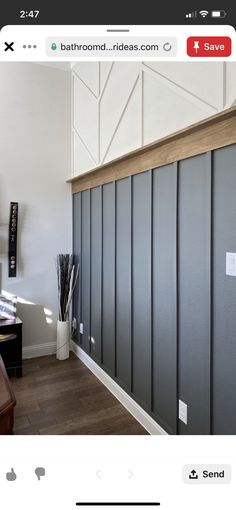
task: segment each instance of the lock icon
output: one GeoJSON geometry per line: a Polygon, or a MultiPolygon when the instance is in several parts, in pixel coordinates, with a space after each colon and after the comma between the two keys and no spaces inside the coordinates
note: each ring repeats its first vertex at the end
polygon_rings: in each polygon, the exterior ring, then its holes
{"type": "Polygon", "coordinates": [[[52,43],[51,46],[51,50],[55,51],[57,48],[57,47],[56,43],[52,43]]]}

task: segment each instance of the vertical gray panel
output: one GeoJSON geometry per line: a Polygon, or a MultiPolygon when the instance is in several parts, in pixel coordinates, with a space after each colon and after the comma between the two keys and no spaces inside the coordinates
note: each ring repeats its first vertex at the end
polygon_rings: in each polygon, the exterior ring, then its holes
{"type": "Polygon", "coordinates": [[[74,291],[73,298],[73,302],[72,317],[77,320],[77,325],[76,334],[75,338],[76,342],[79,342],[79,332],[80,310],[80,300],[81,278],[81,193],[77,193],[73,195],[73,249],[74,259],[76,264],[80,263],[79,277],[74,291]]]}
{"type": "Polygon", "coordinates": [[[226,252],[236,253],[236,144],[225,148],[216,150],[214,154],[214,213],[213,220],[214,224],[213,247],[213,434],[236,434],[236,408],[235,404],[236,386],[236,276],[226,276],[226,252]]]}
{"type": "Polygon", "coordinates": [[[116,225],[117,239],[116,244],[117,248],[116,257],[116,361],[117,363],[116,368],[117,372],[116,374],[122,385],[126,386],[131,391],[131,178],[127,178],[117,182],[117,202],[116,225]]]}
{"type": "Polygon", "coordinates": [[[151,352],[152,348],[151,343],[151,195],[151,189],[152,175],[150,171],[133,176],[133,181],[133,393],[139,401],[144,403],[147,408],[151,410],[151,391],[152,371],[151,352]]]}
{"type": "Polygon", "coordinates": [[[97,362],[101,363],[101,280],[102,236],[102,218],[101,213],[102,209],[101,198],[101,188],[102,187],[91,189],[91,308],[90,306],[91,314],[90,320],[91,328],[91,333],[90,331],[91,338],[90,347],[92,356],[97,362]]]}
{"type": "Polygon", "coordinates": [[[83,324],[83,335],[81,335],[81,342],[83,346],[87,351],[89,350],[90,328],[90,190],[82,192],[82,263],[81,286],[81,320],[83,324]]]}
{"type": "Polygon", "coordinates": [[[161,425],[170,433],[176,433],[177,415],[177,319],[176,315],[177,305],[176,270],[176,262],[177,256],[176,252],[177,208],[177,163],[156,169],[153,173],[153,411],[161,425]]]}
{"type": "Polygon", "coordinates": [[[179,420],[179,433],[184,434],[210,434],[210,394],[211,332],[210,293],[211,287],[210,268],[211,246],[211,154],[204,154],[180,162],[179,171],[179,398],[188,405],[188,425],[179,420]]]}
{"type": "Polygon", "coordinates": [[[108,372],[113,375],[115,374],[115,182],[103,185],[103,267],[103,318],[102,327],[103,335],[102,342],[103,346],[102,359],[104,365],[108,372]]]}

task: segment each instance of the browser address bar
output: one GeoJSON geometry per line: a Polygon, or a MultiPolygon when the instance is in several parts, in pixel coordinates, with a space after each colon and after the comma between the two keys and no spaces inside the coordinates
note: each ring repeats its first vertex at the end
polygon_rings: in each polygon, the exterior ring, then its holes
{"type": "Polygon", "coordinates": [[[51,37],[46,40],[46,50],[49,57],[54,57],[70,58],[75,57],[80,58],[98,57],[113,58],[130,57],[134,58],[155,57],[175,57],[177,54],[177,38],[173,37],[126,37],[122,36],[104,37],[77,37],[51,37]]]}

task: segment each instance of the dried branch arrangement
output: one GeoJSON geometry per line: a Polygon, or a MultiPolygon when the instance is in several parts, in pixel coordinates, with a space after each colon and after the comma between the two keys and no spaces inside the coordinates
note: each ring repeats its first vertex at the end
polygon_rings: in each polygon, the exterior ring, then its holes
{"type": "Polygon", "coordinates": [[[56,262],[57,272],[58,292],[59,314],[59,321],[65,321],[69,320],[70,308],[71,303],[73,294],[77,280],[79,272],[79,264],[75,265],[73,261],[74,259],[73,255],[69,254],[58,254],[56,262]]]}

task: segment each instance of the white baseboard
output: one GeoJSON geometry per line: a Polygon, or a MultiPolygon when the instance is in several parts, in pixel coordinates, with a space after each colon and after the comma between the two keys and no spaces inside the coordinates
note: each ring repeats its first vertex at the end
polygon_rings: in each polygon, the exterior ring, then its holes
{"type": "Polygon", "coordinates": [[[49,342],[49,343],[34,345],[36,346],[29,346],[23,347],[23,359],[29,359],[43,356],[53,354],[56,352],[56,342],[49,342]]]}
{"type": "Polygon", "coordinates": [[[71,341],[71,349],[76,355],[91,371],[109,390],[134,417],[150,434],[155,435],[168,435],[166,431],[152,419],[150,415],[141,408],[118,384],[95,362],[73,341],[71,341]]]}

